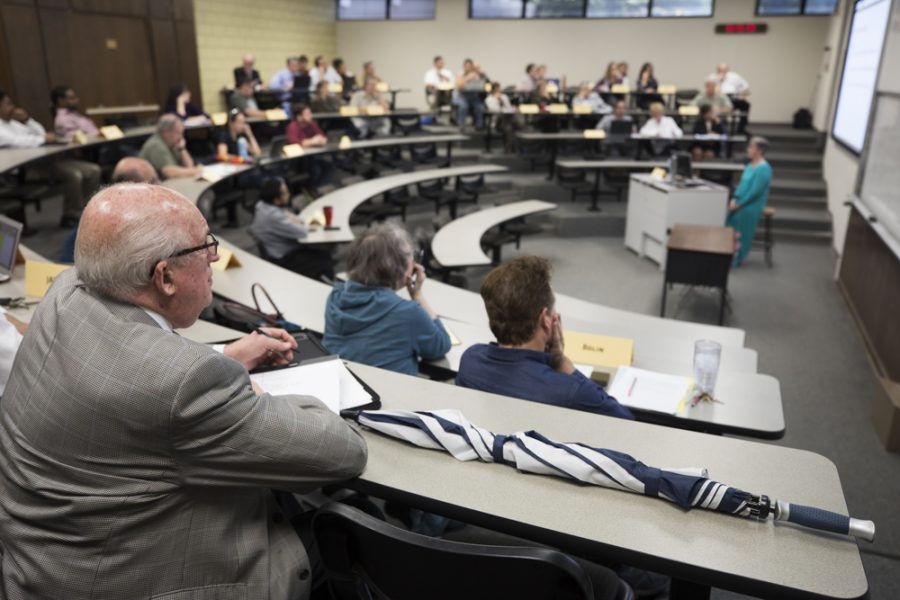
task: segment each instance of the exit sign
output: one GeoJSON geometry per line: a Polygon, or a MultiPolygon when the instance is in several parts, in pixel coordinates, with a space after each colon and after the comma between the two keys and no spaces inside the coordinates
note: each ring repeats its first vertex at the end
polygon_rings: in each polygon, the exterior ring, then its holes
{"type": "Polygon", "coordinates": [[[765,33],[768,29],[767,23],[720,23],[715,26],[715,32],[719,34],[746,34],[765,33]]]}

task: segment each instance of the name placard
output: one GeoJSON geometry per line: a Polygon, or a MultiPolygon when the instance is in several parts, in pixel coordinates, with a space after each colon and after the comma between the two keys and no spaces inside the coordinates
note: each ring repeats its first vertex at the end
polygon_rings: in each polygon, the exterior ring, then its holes
{"type": "Polygon", "coordinates": [[[667,170],[661,167],[656,167],[651,171],[650,176],[655,179],[660,180],[664,180],[667,178],[668,174],[667,170]]]}
{"type": "Polygon", "coordinates": [[[211,120],[214,125],[219,126],[224,126],[227,122],[228,117],[227,113],[223,112],[218,112],[211,115],[211,120]]]}
{"type": "Polygon", "coordinates": [[[350,137],[345,135],[340,138],[338,146],[340,150],[345,150],[351,148],[352,143],[350,137]]]}
{"type": "Polygon", "coordinates": [[[330,83],[328,86],[328,91],[333,94],[339,94],[343,92],[343,85],[339,83],[330,83]]]}
{"type": "Polygon", "coordinates": [[[690,105],[686,105],[678,107],[678,113],[683,116],[695,116],[699,115],[700,110],[700,106],[690,105]]]}
{"type": "Polygon", "coordinates": [[[217,252],[220,260],[210,263],[211,268],[223,272],[227,269],[232,268],[236,268],[242,266],[241,264],[234,254],[234,252],[219,245],[217,252]]]}
{"type": "Polygon", "coordinates": [[[536,104],[520,104],[518,108],[520,114],[537,114],[539,111],[539,106],[536,104]]]}
{"type": "Polygon", "coordinates": [[[546,88],[547,93],[552,94],[550,95],[555,95],[559,92],[559,88],[556,84],[552,83],[547,83],[546,88]]]}
{"type": "Polygon", "coordinates": [[[453,90],[455,86],[452,82],[446,81],[442,81],[435,87],[441,91],[449,91],[453,90]]]}
{"type": "Polygon", "coordinates": [[[288,120],[288,116],[284,109],[280,108],[273,108],[265,111],[265,116],[267,121],[281,121],[288,120]]]}
{"type": "Polygon", "coordinates": [[[59,274],[71,267],[71,265],[26,260],[25,265],[25,296],[32,297],[42,298],[46,293],[52,283],[59,274]]]}
{"type": "Polygon", "coordinates": [[[356,106],[341,106],[339,111],[342,116],[350,116],[348,117],[356,116],[360,113],[356,106]]]}
{"type": "Polygon", "coordinates": [[[625,94],[630,93],[630,89],[628,85],[624,84],[613,84],[610,88],[610,92],[618,94],[625,94]]]}
{"type": "Polygon", "coordinates": [[[582,132],[585,139],[606,139],[606,131],[602,129],[587,129],[582,132]]]}
{"type": "Polygon", "coordinates": [[[385,109],[381,106],[370,106],[366,108],[366,114],[373,116],[383,116],[385,113],[385,109]]]}
{"type": "Polygon", "coordinates": [[[591,114],[593,111],[591,104],[577,104],[572,107],[573,114],[591,114]]]}
{"type": "Polygon", "coordinates": [[[284,157],[290,158],[299,157],[304,154],[304,150],[301,144],[286,144],[282,149],[282,153],[284,157]]]}
{"type": "Polygon", "coordinates": [[[118,126],[114,125],[110,125],[99,128],[100,135],[105,139],[110,140],[121,139],[125,135],[122,131],[118,126]]]}
{"type": "Polygon", "coordinates": [[[555,103],[549,105],[547,109],[549,113],[556,114],[566,114],[570,111],[567,105],[562,103],[555,103]]]}
{"type": "Polygon", "coordinates": [[[662,94],[675,94],[677,90],[676,85],[659,85],[657,89],[657,93],[662,94]]]}
{"type": "Polygon", "coordinates": [[[72,139],[72,143],[79,145],[85,144],[89,140],[84,132],[80,130],[76,130],[73,134],[72,139]]]}
{"type": "Polygon", "coordinates": [[[389,83],[383,81],[378,83],[377,83],[375,87],[377,91],[382,92],[388,92],[390,89],[389,83]]]}

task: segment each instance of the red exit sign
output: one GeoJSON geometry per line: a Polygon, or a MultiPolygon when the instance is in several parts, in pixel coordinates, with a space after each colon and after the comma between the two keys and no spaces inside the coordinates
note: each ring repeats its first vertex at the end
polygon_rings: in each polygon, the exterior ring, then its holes
{"type": "Polygon", "coordinates": [[[726,23],[722,24],[717,24],[714,31],[719,34],[744,34],[765,33],[768,29],[768,25],[765,23],[726,23]]]}

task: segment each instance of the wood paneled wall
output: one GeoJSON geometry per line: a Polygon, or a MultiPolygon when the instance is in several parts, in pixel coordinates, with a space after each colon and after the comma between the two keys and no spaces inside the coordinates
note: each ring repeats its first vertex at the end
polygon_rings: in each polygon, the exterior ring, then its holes
{"type": "Polygon", "coordinates": [[[179,82],[186,83],[192,91],[195,102],[202,105],[192,0],[0,0],[0,86],[35,117],[46,125],[50,123],[49,89],[57,85],[67,85],[74,88],[80,97],[82,110],[100,105],[163,104],[168,88],[179,82]]]}

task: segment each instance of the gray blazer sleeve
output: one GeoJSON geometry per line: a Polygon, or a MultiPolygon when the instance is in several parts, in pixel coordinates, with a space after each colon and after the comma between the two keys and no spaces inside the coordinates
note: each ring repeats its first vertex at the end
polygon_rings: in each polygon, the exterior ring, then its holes
{"type": "Polygon", "coordinates": [[[170,421],[173,454],[184,482],[191,485],[260,486],[302,492],[318,487],[325,483],[352,478],[361,472],[367,460],[367,448],[361,436],[317,399],[306,396],[257,396],[251,387],[248,375],[239,363],[218,354],[205,354],[186,372],[173,402],[170,421]]]}

